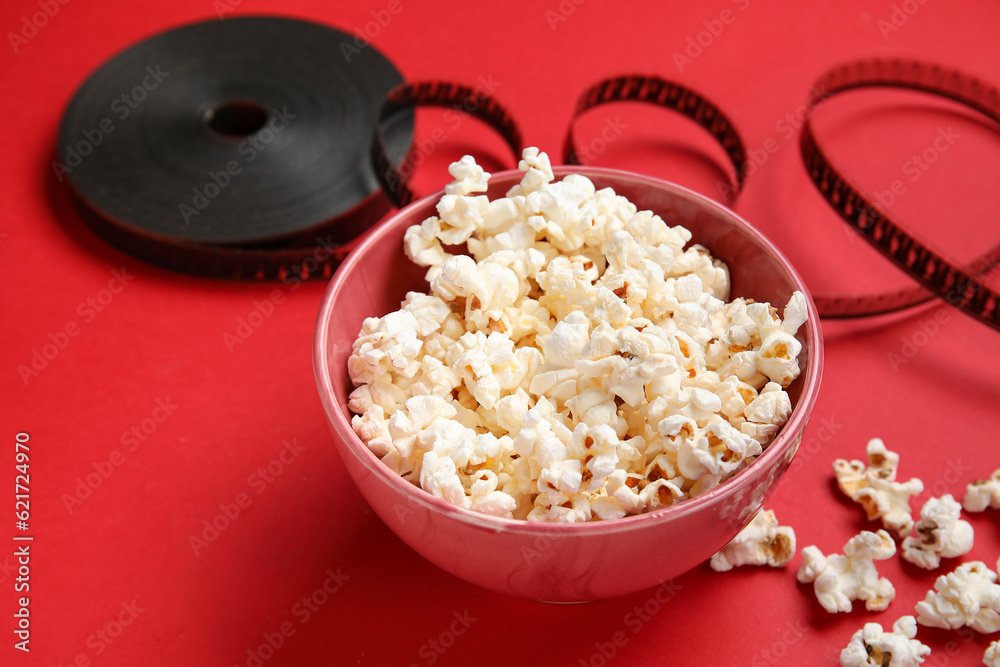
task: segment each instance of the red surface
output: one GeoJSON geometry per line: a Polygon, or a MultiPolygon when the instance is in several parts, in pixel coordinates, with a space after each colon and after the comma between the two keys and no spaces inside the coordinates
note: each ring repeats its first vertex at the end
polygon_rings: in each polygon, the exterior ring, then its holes
{"type": "MultiPolygon", "coordinates": [[[[778,145],[760,158],[737,210],[781,246],[814,289],[901,284],[899,273],[853,238],[822,202],[801,168],[794,136],[795,116],[814,78],[831,65],[860,56],[902,55],[942,61],[1000,84],[999,6],[989,2],[839,2],[821,6],[745,0],[698,3],[550,2],[468,3],[181,0],[153,8],[118,0],[96,3],[15,0],[0,6],[3,144],[0,238],[3,438],[0,507],[9,507],[0,558],[0,665],[257,665],[303,665],[718,664],[722,665],[831,664],[856,628],[871,620],[887,626],[912,609],[936,578],[895,558],[878,567],[896,586],[898,596],[886,612],[829,616],[794,576],[800,557],[784,570],[746,568],[721,575],[700,567],[661,589],[594,604],[552,606],[499,596],[473,587],[429,565],[392,535],[366,507],[334,452],[311,372],[311,337],[324,285],[238,284],[185,277],[144,265],[111,249],[82,227],[50,168],[60,114],[76,86],[112,53],[157,31],[224,11],[289,14],[368,34],[409,78],[443,77],[489,84],[518,119],[527,142],[558,155],[576,95],[598,77],[631,70],[673,77],[706,93],[734,119],[750,149],[778,145]],[[31,462],[30,656],[14,649],[14,436],[29,431],[31,462]],[[190,542],[223,510],[242,502],[238,517],[196,553],[190,542]],[[226,345],[240,321],[270,299],[274,311],[242,343],[226,345]],[[17,370],[54,339],[65,344],[38,374],[23,380],[17,370]],[[109,473],[80,503],[66,501],[97,468],[109,473]],[[703,52],[679,68],[674,57],[702,34],[703,52]],[[34,32],[24,26],[45,6],[53,16],[34,32]],[[117,271],[133,277],[116,293],[105,292],[117,271]],[[10,33],[29,35],[14,53],[10,33]]],[[[902,455],[901,477],[921,476],[929,494],[954,493],[1000,466],[996,450],[1000,356],[997,334],[939,304],[920,312],[876,322],[826,323],[827,360],[820,400],[792,473],[768,504],[805,544],[833,552],[867,524],[860,509],[839,497],[831,478],[835,457],[861,458],[867,438],[878,436],[902,455]]],[[[825,110],[821,126],[852,173],[875,192],[904,182],[892,210],[961,258],[996,242],[1000,145],[996,126],[919,95],[860,93],[825,110]],[[932,148],[939,128],[959,135],[927,170],[913,171],[911,156],[932,148]]],[[[718,154],[697,128],[664,112],[620,106],[591,111],[580,128],[622,127],[595,162],[646,171],[712,194],[719,174],[699,153],[718,154]]],[[[467,151],[494,157],[497,168],[511,164],[500,143],[472,121],[447,134],[417,174],[423,193],[441,186],[446,162],[467,151]]],[[[977,665],[989,638],[921,629],[918,636],[935,649],[927,664],[977,665]]],[[[978,538],[968,559],[994,564],[1000,551],[996,511],[970,517],[978,538]]],[[[421,113],[420,136],[429,138],[436,112],[421,113]]],[[[658,554],[636,554],[637,567],[658,554]]]]}

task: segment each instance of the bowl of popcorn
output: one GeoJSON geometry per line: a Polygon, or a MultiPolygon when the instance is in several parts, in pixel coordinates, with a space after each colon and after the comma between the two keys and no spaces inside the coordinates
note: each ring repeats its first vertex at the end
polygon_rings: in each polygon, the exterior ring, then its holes
{"type": "Polygon", "coordinates": [[[552,167],[546,154],[529,147],[516,170],[489,175],[468,156],[449,167],[454,179],[443,192],[421,199],[386,218],[352,251],[328,287],[317,321],[313,360],[318,386],[343,463],[371,507],[402,540],[427,559],[466,581],[513,596],[556,602],[588,601],[622,595],[661,584],[709,559],[752,519],[792,460],[817,397],[823,356],[818,314],[799,275],[771,243],[729,209],[678,185],[622,171],[590,167],[552,167]]]}

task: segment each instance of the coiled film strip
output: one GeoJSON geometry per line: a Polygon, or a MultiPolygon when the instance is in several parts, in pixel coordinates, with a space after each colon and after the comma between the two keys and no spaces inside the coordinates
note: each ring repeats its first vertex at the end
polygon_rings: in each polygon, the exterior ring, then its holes
{"type": "Polygon", "coordinates": [[[876,206],[835,164],[813,130],[812,113],[815,108],[838,93],[862,87],[895,87],[912,89],[947,98],[969,107],[1000,123],[1000,95],[996,87],[957,70],[915,60],[892,59],[888,60],[874,59],[854,62],[831,69],[817,80],[812,89],[824,92],[810,100],[800,136],[801,154],[811,180],[837,213],[880,252],[920,284],[915,287],[875,294],[858,295],[812,294],[822,316],[834,318],[857,317],[887,313],[922,303],[935,296],[995,330],[1000,330],[1000,295],[969,269],[972,265],[988,269],[995,264],[1000,243],[965,267],[961,267],[906,230],[892,215],[876,206]]]}
{"type": "MultiPolygon", "coordinates": [[[[324,25],[287,18],[250,16],[190,24],[151,37],[119,53],[97,69],[76,91],[63,116],[54,171],[69,187],[85,221],[99,235],[117,248],[163,268],[203,276],[240,279],[328,278],[364,232],[392,207],[368,161],[369,141],[384,96],[404,79],[394,66],[371,46],[345,57],[339,46],[354,37],[324,25]]],[[[401,116],[387,136],[387,150],[404,154],[413,139],[413,117],[401,116]]]]}

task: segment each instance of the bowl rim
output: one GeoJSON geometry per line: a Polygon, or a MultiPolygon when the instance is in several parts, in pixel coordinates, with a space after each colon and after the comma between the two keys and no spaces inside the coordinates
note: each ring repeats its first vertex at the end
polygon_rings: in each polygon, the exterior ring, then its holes
{"type": "MultiPolygon", "coordinates": [[[[364,236],[333,275],[326,289],[317,318],[313,343],[314,373],[325,411],[343,448],[349,450],[368,471],[416,503],[447,517],[478,528],[496,532],[512,532],[538,536],[600,534],[650,528],[653,524],[670,522],[732,494],[739,488],[738,479],[754,469],[767,469],[790,447],[795,433],[804,429],[815,405],[822,379],[824,344],[818,311],[805,282],[785,255],[755,227],[730,208],[704,195],[670,181],[621,169],[582,165],[552,166],[556,179],[575,173],[590,177],[625,178],[662,189],[711,209],[745,231],[782,266],[792,280],[794,288],[805,295],[809,317],[805,323],[807,335],[811,343],[806,371],[800,378],[803,384],[797,404],[777,436],[752,463],[709,491],[667,507],[616,519],[569,523],[543,522],[493,516],[455,505],[435,496],[392,472],[355,433],[348,416],[337,403],[329,367],[328,344],[333,304],[344,287],[344,280],[360,263],[365,250],[380,243],[394,230],[401,218],[412,216],[413,211],[440,200],[444,193],[444,188],[420,198],[386,216],[364,236]]],[[[525,174],[517,168],[490,174],[490,184],[525,174]]]]}

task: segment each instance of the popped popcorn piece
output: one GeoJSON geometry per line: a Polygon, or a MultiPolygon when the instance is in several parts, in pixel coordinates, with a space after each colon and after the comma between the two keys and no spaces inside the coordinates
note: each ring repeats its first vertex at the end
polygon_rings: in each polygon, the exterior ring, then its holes
{"type": "Polygon", "coordinates": [[[489,411],[495,419],[497,430],[506,431],[511,437],[516,436],[520,430],[524,417],[531,405],[531,399],[527,392],[521,387],[517,387],[515,391],[499,399],[496,404],[495,410],[489,411]]]}
{"type": "Polygon", "coordinates": [[[840,653],[840,667],[915,667],[923,663],[926,656],[931,653],[931,649],[916,639],[917,626],[913,615],[902,616],[893,626],[892,632],[885,632],[880,624],[875,622],[867,623],[853,635],[848,645],[840,653]]]}
{"type": "Polygon", "coordinates": [[[424,220],[422,224],[409,227],[404,234],[404,250],[407,257],[419,266],[436,267],[452,256],[443,247],[437,236],[440,230],[440,221],[435,215],[424,220]]]}
{"type": "Polygon", "coordinates": [[[981,512],[989,508],[1000,509],[1000,468],[992,473],[990,478],[983,480],[976,480],[968,485],[963,502],[964,509],[969,512],[981,512]]]}
{"type": "Polygon", "coordinates": [[[572,311],[556,324],[543,343],[544,363],[564,367],[572,367],[575,361],[579,356],[589,339],[590,325],[588,316],[580,311],[572,311]]]}
{"type": "Polygon", "coordinates": [[[489,199],[484,196],[470,196],[451,194],[445,194],[437,204],[437,208],[439,221],[436,236],[444,245],[458,245],[467,241],[477,229],[484,225],[484,214],[488,211],[489,199]]]}
{"type": "Polygon", "coordinates": [[[867,469],[862,461],[838,459],[834,462],[834,470],[840,490],[850,498],[864,507],[869,520],[880,519],[885,529],[894,531],[901,537],[908,535],[912,530],[913,524],[909,499],[923,491],[923,482],[916,477],[904,483],[896,482],[899,455],[888,450],[881,439],[875,438],[870,440],[866,448],[869,464],[867,469]]]}
{"type": "Polygon", "coordinates": [[[803,345],[792,335],[780,328],[764,339],[757,353],[757,367],[760,372],[769,377],[771,381],[776,382],[786,388],[799,374],[799,368],[797,358],[801,351],[803,345]]]}
{"type": "Polygon", "coordinates": [[[492,331],[488,336],[481,331],[465,333],[453,349],[449,357],[455,371],[480,405],[488,410],[494,408],[504,392],[512,391],[520,385],[526,370],[525,358],[528,352],[515,351],[512,340],[502,334],[492,331]]]}
{"type": "Polygon", "coordinates": [[[682,439],[677,455],[678,467],[681,473],[689,479],[697,480],[706,475],[724,474],[734,471],[746,457],[759,455],[761,451],[760,444],[738,431],[726,421],[719,419],[697,430],[693,437],[682,439]]]}
{"type": "Polygon", "coordinates": [[[501,491],[497,490],[498,482],[498,475],[490,470],[481,470],[474,475],[470,490],[469,508],[474,510],[495,516],[504,517],[509,517],[516,508],[516,500],[510,495],[501,491]]]}
{"type": "MultiPolygon", "coordinates": [[[[742,414],[746,421],[740,424],[740,430],[745,434],[763,443],[769,442],[773,438],[781,424],[785,423],[791,412],[791,403],[787,394],[778,383],[768,382],[758,395],[745,405],[742,414]]],[[[751,391],[754,388],[747,386],[751,391]]]]}
{"type": "Polygon", "coordinates": [[[425,338],[441,330],[449,316],[451,312],[446,302],[435,296],[413,292],[408,292],[402,304],[402,309],[412,314],[416,322],[416,328],[419,336],[425,338]]]}
{"type": "Polygon", "coordinates": [[[660,507],[667,507],[674,504],[684,497],[684,493],[675,481],[664,479],[659,479],[647,484],[642,489],[639,494],[641,501],[646,509],[654,509],[660,507]]]}
{"type": "Polygon", "coordinates": [[[1000,667],[1000,642],[996,641],[992,641],[985,651],[982,662],[988,667],[1000,667]]]}
{"type": "Polygon", "coordinates": [[[449,173],[455,180],[445,186],[445,194],[460,195],[468,195],[474,192],[483,192],[487,190],[490,174],[485,172],[475,161],[472,156],[466,155],[456,162],[451,164],[448,169],[449,173]]]}
{"type": "Polygon", "coordinates": [[[783,312],[783,319],[780,328],[787,333],[793,334],[808,320],[808,311],[805,296],[799,292],[794,292],[790,297],[783,312]]]}
{"type": "MultiPolygon", "coordinates": [[[[556,182],[548,156],[534,147],[522,152],[522,181],[492,201],[486,195],[490,177],[469,155],[448,167],[453,178],[432,215],[404,232],[404,253],[425,271],[430,293],[409,292],[398,311],[365,320],[347,363],[355,387],[349,398],[355,432],[390,469],[430,493],[456,505],[500,517],[565,522],[613,519],[672,505],[712,489],[753,461],[788,419],[793,406],[785,387],[799,375],[797,331],[807,318],[807,299],[797,291],[788,299],[782,319],[771,305],[738,298],[729,303],[729,268],[692,240],[691,232],[635,205],[609,188],[598,190],[588,177],[572,174],[556,182]]],[[[783,528],[753,548],[777,564],[787,539],[783,528]]]]}
{"type": "Polygon", "coordinates": [[[468,505],[464,489],[458,475],[456,466],[453,460],[446,456],[440,457],[435,451],[428,451],[423,455],[420,477],[420,486],[426,491],[453,504],[463,507],[468,505]]]}
{"type": "Polygon", "coordinates": [[[570,260],[567,256],[559,255],[550,260],[544,269],[536,274],[535,278],[542,292],[537,300],[544,307],[549,310],[556,320],[562,320],[572,311],[592,312],[596,309],[597,297],[596,289],[588,278],[583,262],[570,260]]]}
{"type": "Polygon", "coordinates": [[[570,523],[588,521],[593,517],[588,497],[583,494],[568,494],[557,493],[553,494],[540,494],[536,500],[536,506],[527,516],[528,521],[543,521],[563,523],[570,523]]]}
{"type": "Polygon", "coordinates": [[[381,458],[394,449],[387,422],[382,407],[378,405],[372,405],[364,411],[363,415],[355,415],[352,419],[352,426],[360,438],[365,441],[372,452],[381,458]]]}
{"type": "Polygon", "coordinates": [[[388,420],[388,430],[395,448],[404,459],[418,454],[418,451],[429,451],[432,447],[433,434],[427,429],[436,421],[441,420],[446,421],[456,417],[457,409],[440,396],[424,395],[407,399],[404,404],[404,408],[395,412],[388,420]]]}
{"type": "Polygon", "coordinates": [[[421,359],[420,372],[409,389],[411,396],[417,396],[426,394],[447,397],[460,385],[461,381],[459,377],[452,368],[434,356],[426,355],[421,359]]]}
{"type": "Polygon", "coordinates": [[[550,183],[554,177],[549,159],[546,153],[540,151],[535,147],[527,147],[522,152],[522,158],[519,162],[518,168],[526,173],[520,183],[507,192],[507,196],[525,195],[538,189],[545,184],[550,183]]]}
{"type": "Polygon", "coordinates": [[[402,309],[388,314],[381,318],[368,318],[364,321],[361,335],[354,343],[352,353],[347,361],[351,376],[356,382],[369,384],[384,375],[393,373],[406,377],[412,377],[419,367],[418,356],[421,352],[422,342],[417,333],[419,324],[413,314],[402,309]]]}
{"type": "Polygon", "coordinates": [[[727,546],[711,557],[710,565],[714,571],[727,571],[735,567],[748,564],[782,567],[788,563],[796,552],[796,543],[794,530],[787,526],[779,526],[773,510],[760,510],[754,517],[749,524],[740,531],[727,546]]]}
{"type": "Polygon", "coordinates": [[[582,421],[574,429],[570,442],[570,454],[581,463],[581,482],[583,489],[589,492],[597,491],[603,487],[607,479],[617,468],[619,461],[619,447],[621,443],[614,429],[605,424],[590,426],[582,421]]]}
{"type": "Polygon", "coordinates": [[[1000,585],[995,584],[998,575],[980,560],[960,564],[953,572],[937,577],[933,591],[928,592],[924,600],[916,604],[917,620],[922,625],[947,629],[956,629],[963,626],[968,626],[981,633],[987,634],[1000,631],[1000,585]]]}
{"type": "Polygon", "coordinates": [[[817,547],[810,545],[802,550],[803,562],[797,573],[799,583],[813,583],[816,597],[825,610],[831,613],[852,611],[852,600],[863,600],[868,611],[883,611],[895,597],[895,589],[888,579],[879,577],[873,561],[888,559],[896,553],[896,545],[887,531],[881,529],[875,533],[863,531],[848,541],[844,548],[844,555],[836,554],[825,556],[817,547]]]}
{"type": "Polygon", "coordinates": [[[538,491],[543,494],[564,493],[580,493],[583,480],[580,460],[574,459],[563,459],[549,462],[547,465],[543,466],[537,482],[538,491]]]}
{"type": "Polygon", "coordinates": [[[951,558],[963,555],[969,552],[973,546],[974,532],[972,525],[961,519],[961,506],[949,493],[939,498],[929,498],[921,509],[921,519],[917,522],[914,535],[907,536],[902,543],[902,555],[905,560],[928,570],[939,568],[942,558],[951,558]]]}

